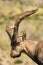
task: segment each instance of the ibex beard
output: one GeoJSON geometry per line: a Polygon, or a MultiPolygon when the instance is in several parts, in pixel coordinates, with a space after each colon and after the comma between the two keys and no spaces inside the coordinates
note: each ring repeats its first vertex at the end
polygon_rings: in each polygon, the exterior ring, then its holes
{"type": "Polygon", "coordinates": [[[11,40],[11,48],[12,46],[11,51],[11,55],[10,53],[11,57],[15,58],[20,56],[22,52],[26,53],[27,55],[37,63],[40,65],[43,65],[43,42],[38,42],[34,41],[36,42],[29,40],[27,40],[26,37],[26,33],[23,34],[23,36],[19,36],[18,33],[18,28],[20,23],[24,18],[33,14],[37,12],[36,11],[39,9],[37,7],[37,9],[29,11],[27,11],[19,15],[16,19],[15,24],[13,28],[7,27],[6,30],[11,40]]]}

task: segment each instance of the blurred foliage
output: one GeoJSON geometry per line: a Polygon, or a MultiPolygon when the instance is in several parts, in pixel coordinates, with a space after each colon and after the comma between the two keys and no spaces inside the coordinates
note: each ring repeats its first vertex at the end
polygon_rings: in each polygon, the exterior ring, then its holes
{"type": "MultiPolygon", "coordinates": [[[[21,13],[25,11],[31,10],[37,8],[38,5],[40,5],[39,10],[37,11],[38,12],[33,15],[24,19],[20,24],[18,33],[20,34],[18,35],[22,35],[24,31],[25,31],[27,35],[27,39],[28,38],[32,40],[37,41],[43,40],[43,3],[42,5],[43,1],[41,0],[42,1],[41,4],[39,0],[37,0],[39,2],[36,2],[36,0],[4,0],[0,0],[0,47],[3,51],[4,52],[8,51],[8,52],[7,56],[9,57],[10,61],[8,59],[8,64],[10,62],[10,64],[8,65],[12,65],[13,64],[14,65],[14,63],[17,64],[21,64],[24,62],[20,59],[18,59],[14,61],[14,59],[11,59],[8,55],[9,55],[10,51],[9,53],[11,47],[10,46],[10,40],[5,30],[7,25],[10,26],[14,26],[15,22],[15,18],[21,13]]],[[[0,58],[0,62],[2,59],[3,58],[0,58]]],[[[6,64],[5,63],[5,65],[6,65],[6,64]]]]}
{"type": "MultiPolygon", "coordinates": [[[[3,0],[3,1],[2,0],[0,1],[0,36],[2,37],[0,38],[0,43],[2,43],[2,44],[0,44],[0,47],[2,47],[2,48],[4,47],[5,48],[9,47],[11,45],[9,44],[9,39],[5,30],[6,29],[6,25],[8,25],[9,26],[10,25],[10,26],[14,26],[14,24],[15,22],[14,22],[15,20],[14,20],[18,14],[19,15],[20,13],[24,12],[24,11],[31,10],[31,9],[34,9],[38,7],[34,5],[32,3],[35,3],[30,0],[28,0],[26,1],[26,0],[3,0]],[[5,36],[6,35],[6,37],[5,36]],[[7,40],[6,39],[7,38],[7,40]],[[8,41],[6,42],[6,41],[8,41]],[[6,47],[6,46],[8,46],[6,47]],[[5,43],[6,43],[6,44],[5,43]],[[5,44],[5,45],[4,45],[5,44]]],[[[20,26],[19,26],[19,34],[24,34],[22,32],[25,31],[27,35],[27,38],[32,39],[32,40],[37,40],[37,41],[43,40],[43,8],[39,8],[39,9],[36,14],[32,15],[32,16],[28,17],[21,22],[20,26]],[[24,25],[22,26],[22,25],[24,25]]]]}
{"type": "Polygon", "coordinates": [[[16,59],[15,62],[15,64],[20,64],[24,62],[20,59],[16,59]]]}
{"type": "MultiPolygon", "coordinates": [[[[4,0],[2,1],[2,0],[0,1],[0,36],[2,36],[0,37],[0,43],[2,43],[2,44],[0,44],[0,47],[2,47],[2,48],[4,47],[5,49],[11,45],[9,44],[9,37],[7,36],[7,34],[5,30],[6,29],[6,25],[8,25],[9,26],[10,25],[10,26],[14,26],[15,20],[14,20],[16,16],[19,15],[21,13],[28,10],[34,9],[37,8],[35,5],[31,4],[35,2],[32,2],[31,0],[28,0],[26,1],[26,0],[4,0]],[[6,40],[6,38],[8,39],[6,40]],[[4,45],[4,44],[6,44],[4,45]],[[6,47],[6,46],[8,46],[6,47]],[[7,42],[6,41],[7,41],[7,42]]],[[[23,31],[25,31],[27,35],[27,38],[32,39],[32,40],[37,40],[37,41],[43,40],[43,8],[39,8],[39,9],[36,14],[32,15],[32,16],[26,18],[26,19],[25,19],[21,23],[19,27],[19,34],[22,34],[23,31]],[[22,25],[24,25],[22,26],[22,25]]]]}
{"type": "Polygon", "coordinates": [[[0,61],[3,61],[2,57],[1,59],[0,57],[0,61]]]}

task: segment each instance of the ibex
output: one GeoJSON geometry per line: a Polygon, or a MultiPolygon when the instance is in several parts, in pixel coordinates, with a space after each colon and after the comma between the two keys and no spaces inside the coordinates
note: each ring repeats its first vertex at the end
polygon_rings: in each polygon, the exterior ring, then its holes
{"type": "Polygon", "coordinates": [[[16,19],[15,24],[13,28],[7,27],[6,26],[6,30],[11,40],[11,48],[12,46],[11,51],[11,55],[10,53],[11,57],[15,58],[20,56],[22,52],[26,53],[32,60],[33,58],[33,62],[34,61],[39,65],[43,65],[43,41],[39,42],[36,42],[26,39],[26,34],[24,32],[23,36],[19,36],[18,33],[18,28],[20,23],[24,18],[33,14],[37,12],[36,11],[39,9],[33,9],[35,10],[27,11],[19,15],[16,19]]]}

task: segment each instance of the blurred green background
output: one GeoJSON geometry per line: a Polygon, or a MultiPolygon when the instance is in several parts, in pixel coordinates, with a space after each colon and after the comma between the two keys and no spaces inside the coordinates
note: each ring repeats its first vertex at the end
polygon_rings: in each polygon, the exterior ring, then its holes
{"type": "Polygon", "coordinates": [[[21,56],[21,57],[14,59],[10,57],[10,48],[11,50],[10,42],[11,42],[8,35],[7,34],[5,30],[6,28],[6,26],[14,26],[15,22],[14,18],[18,15],[23,12],[37,8],[38,5],[39,7],[39,9],[36,14],[33,15],[24,19],[20,24],[18,33],[20,34],[18,35],[22,35],[24,31],[25,31],[27,35],[27,39],[34,40],[34,41],[38,41],[42,40],[43,42],[43,0],[0,0],[0,65],[36,65],[28,56],[22,53],[21,56]]]}

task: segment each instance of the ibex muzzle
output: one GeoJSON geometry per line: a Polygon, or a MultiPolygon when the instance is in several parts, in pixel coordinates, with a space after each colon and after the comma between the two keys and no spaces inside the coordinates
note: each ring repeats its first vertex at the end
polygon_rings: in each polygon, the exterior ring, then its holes
{"type": "Polygon", "coordinates": [[[23,36],[18,36],[18,28],[20,23],[24,18],[33,14],[37,12],[36,11],[39,9],[34,9],[36,10],[27,11],[19,15],[16,19],[15,24],[13,28],[7,27],[6,30],[11,40],[11,45],[12,49],[11,50],[11,55],[10,53],[11,57],[16,58],[14,57],[19,57],[21,54],[21,52],[25,52],[29,57],[30,55],[30,59],[31,58],[36,62],[41,65],[43,65],[43,42],[36,42],[29,40],[26,39],[26,34],[24,32],[23,36]]]}

